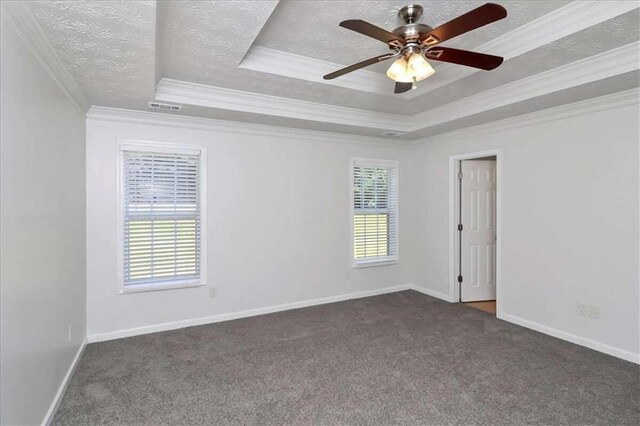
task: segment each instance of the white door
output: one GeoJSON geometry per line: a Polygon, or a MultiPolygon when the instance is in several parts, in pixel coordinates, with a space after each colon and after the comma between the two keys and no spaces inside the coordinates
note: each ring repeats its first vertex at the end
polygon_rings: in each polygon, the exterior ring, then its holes
{"type": "Polygon", "coordinates": [[[461,164],[461,185],[460,210],[462,228],[460,242],[461,249],[460,254],[462,282],[461,287],[461,298],[462,302],[469,301],[495,300],[496,296],[496,162],[489,160],[463,160],[461,164]]]}

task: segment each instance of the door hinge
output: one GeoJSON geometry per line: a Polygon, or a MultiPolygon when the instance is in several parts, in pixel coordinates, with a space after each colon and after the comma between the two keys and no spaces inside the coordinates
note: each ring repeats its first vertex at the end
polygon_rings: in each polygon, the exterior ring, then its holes
{"type": "Polygon", "coordinates": [[[459,171],[461,172],[458,172],[458,179],[461,180],[463,179],[463,172],[459,171]]]}
{"type": "Polygon", "coordinates": [[[462,224],[458,224],[458,231],[463,231],[463,226],[462,224]]]}
{"type": "Polygon", "coordinates": [[[461,283],[463,282],[463,277],[462,275],[458,275],[458,282],[461,283]]]}

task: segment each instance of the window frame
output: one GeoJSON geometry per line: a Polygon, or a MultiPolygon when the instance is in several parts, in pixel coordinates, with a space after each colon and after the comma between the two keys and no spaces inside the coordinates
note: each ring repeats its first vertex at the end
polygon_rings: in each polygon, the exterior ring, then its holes
{"type": "Polygon", "coordinates": [[[349,188],[350,194],[350,244],[351,264],[352,268],[362,268],[398,264],[400,256],[399,231],[399,165],[397,160],[366,158],[357,157],[350,160],[350,184],[349,188]],[[391,256],[381,256],[373,258],[357,260],[355,256],[355,234],[354,219],[356,210],[354,206],[355,202],[354,190],[354,170],[356,166],[389,168],[394,175],[395,181],[395,202],[393,210],[387,209],[388,211],[392,211],[395,217],[395,234],[396,239],[395,254],[391,256]]]}
{"type": "Polygon", "coordinates": [[[119,139],[117,145],[117,232],[116,248],[117,252],[117,294],[124,294],[153,291],[200,287],[207,285],[207,164],[207,152],[205,147],[197,144],[176,143],[119,139]],[[124,274],[124,229],[125,225],[124,178],[124,151],[149,152],[194,155],[199,155],[200,181],[200,277],[189,280],[176,280],[159,283],[146,283],[125,285],[124,274]]]}

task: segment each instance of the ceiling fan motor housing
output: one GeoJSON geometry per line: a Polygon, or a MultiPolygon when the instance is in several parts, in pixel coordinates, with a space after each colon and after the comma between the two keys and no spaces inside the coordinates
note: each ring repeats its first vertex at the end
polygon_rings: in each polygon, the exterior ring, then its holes
{"type": "Polygon", "coordinates": [[[408,42],[417,41],[421,34],[429,33],[434,29],[426,24],[416,23],[412,23],[399,27],[392,31],[393,33],[402,37],[408,42]]]}
{"type": "Polygon", "coordinates": [[[393,30],[393,33],[404,38],[407,43],[415,42],[419,39],[420,35],[431,32],[433,28],[425,24],[417,23],[418,19],[423,15],[423,9],[420,5],[412,4],[403,7],[398,12],[398,17],[406,24],[393,30]]]}
{"type": "Polygon", "coordinates": [[[423,13],[423,8],[419,5],[415,4],[411,4],[401,8],[398,12],[398,16],[407,24],[410,24],[415,22],[420,18],[423,13]]]}

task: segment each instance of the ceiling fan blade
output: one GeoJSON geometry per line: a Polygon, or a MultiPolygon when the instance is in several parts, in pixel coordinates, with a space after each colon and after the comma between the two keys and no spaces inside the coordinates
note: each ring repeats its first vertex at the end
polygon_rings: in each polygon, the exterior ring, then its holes
{"type": "Polygon", "coordinates": [[[347,20],[338,24],[342,27],[376,39],[385,43],[394,45],[395,46],[402,46],[406,43],[403,38],[395,34],[362,20],[347,20]]]}
{"type": "Polygon", "coordinates": [[[368,59],[360,62],[338,70],[324,76],[323,75],[323,79],[328,80],[335,78],[354,71],[374,64],[385,60],[399,56],[399,54],[391,53],[392,54],[387,54],[368,59]]]}
{"type": "Polygon", "coordinates": [[[423,35],[419,40],[428,45],[433,45],[455,37],[467,32],[481,27],[504,18],[508,15],[505,8],[499,5],[491,3],[487,3],[454,19],[436,28],[429,33],[423,35]]]}
{"type": "Polygon", "coordinates": [[[396,82],[394,92],[395,93],[397,94],[406,92],[412,89],[413,83],[396,82]]]}
{"type": "Polygon", "coordinates": [[[443,47],[434,47],[425,52],[425,56],[429,59],[458,64],[485,70],[493,70],[503,63],[503,59],[502,57],[458,49],[443,47]]]}

